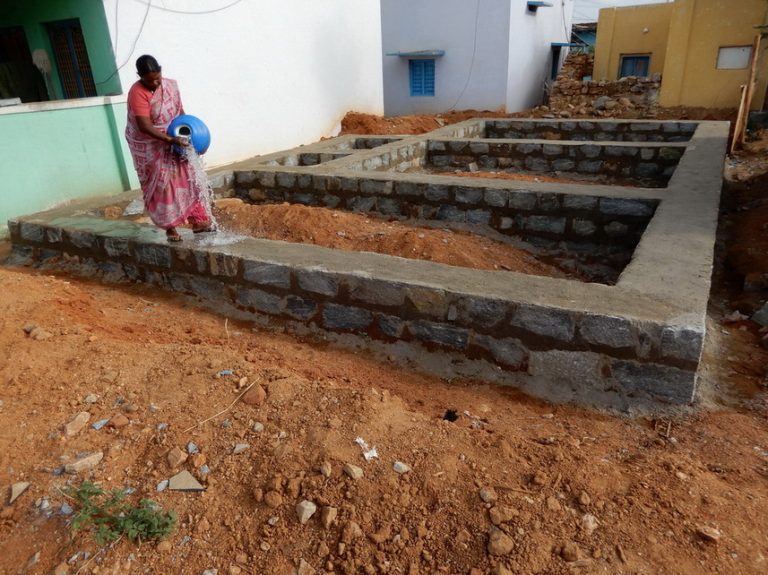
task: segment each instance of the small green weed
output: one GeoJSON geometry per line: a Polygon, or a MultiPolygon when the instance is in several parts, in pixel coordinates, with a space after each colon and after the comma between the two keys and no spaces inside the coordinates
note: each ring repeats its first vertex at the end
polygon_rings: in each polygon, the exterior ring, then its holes
{"type": "Polygon", "coordinates": [[[152,501],[145,499],[141,500],[138,506],[132,506],[125,499],[125,494],[119,490],[105,491],[89,481],[84,481],[79,488],[70,487],[64,491],[79,503],[80,507],[73,519],[71,525],[74,531],[91,528],[97,544],[104,545],[113,541],[124,535],[133,542],[154,539],[161,539],[173,532],[177,519],[176,513],[172,511],[165,513],[161,511],[159,505],[152,501]]]}

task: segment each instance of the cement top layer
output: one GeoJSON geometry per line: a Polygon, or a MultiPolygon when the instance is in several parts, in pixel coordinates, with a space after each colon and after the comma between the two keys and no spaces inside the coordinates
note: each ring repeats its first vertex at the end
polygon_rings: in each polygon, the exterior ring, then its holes
{"type": "MultiPolygon", "coordinates": [[[[687,149],[666,189],[507,181],[349,169],[355,162],[409,145],[424,146],[427,139],[437,139],[469,129],[481,129],[483,120],[471,120],[423,135],[407,137],[371,150],[356,150],[353,156],[310,167],[264,166],[264,157],[232,166],[215,174],[225,179],[235,170],[281,171],[286,170],[323,175],[447,183],[558,193],[660,199],[660,203],[630,263],[615,286],[610,286],[506,272],[479,271],[371,253],[344,252],[313,246],[249,238],[233,238],[232,243],[207,245],[201,240],[185,241],[182,247],[237,256],[247,260],[276,262],[292,266],[319,268],[332,273],[365,275],[402,283],[434,287],[448,291],[535,304],[548,307],[680,325],[703,332],[707,298],[709,291],[721,180],[722,165],[728,133],[728,124],[724,122],[697,122],[698,128],[689,142],[677,144],[687,149]]],[[[118,197],[76,204],[28,217],[21,220],[151,243],[166,243],[162,233],[149,227],[123,222],[109,222],[88,216],[86,211],[115,202],[118,197]]],[[[605,142],[606,145],[649,146],[649,142],[605,142]]],[[[305,153],[310,147],[301,147],[278,155],[305,153]]],[[[339,145],[329,139],[327,146],[339,145]]],[[[344,136],[348,141],[358,136],[344,136]]]]}

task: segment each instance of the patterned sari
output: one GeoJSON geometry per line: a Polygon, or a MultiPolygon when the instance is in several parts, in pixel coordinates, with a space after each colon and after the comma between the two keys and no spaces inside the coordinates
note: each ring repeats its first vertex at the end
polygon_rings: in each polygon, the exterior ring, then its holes
{"type": "MultiPolygon", "coordinates": [[[[127,125],[125,134],[141,185],[145,206],[153,222],[160,228],[169,229],[188,221],[193,224],[204,224],[209,218],[205,207],[200,200],[202,190],[196,180],[190,164],[182,157],[172,151],[172,146],[147,134],[142,133],[139,129],[135,113],[131,106],[129,97],[127,125]]],[[[156,129],[165,132],[170,122],[183,111],[183,107],[177,85],[174,80],[163,78],[160,86],[155,91],[150,100],[150,120],[156,129]]]]}

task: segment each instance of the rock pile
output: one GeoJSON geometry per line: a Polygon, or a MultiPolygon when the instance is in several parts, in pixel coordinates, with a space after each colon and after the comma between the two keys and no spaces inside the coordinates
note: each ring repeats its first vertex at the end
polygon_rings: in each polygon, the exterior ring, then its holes
{"type": "Polygon", "coordinates": [[[551,91],[548,111],[554,116],[565,117],[589,115],[610,117],[622,115],[625,111],[632,110],[634,115],[654,117],[662,78],[658,73],[648,77],[625,77],[613,82],[603,79],[590,79],[595,58],[590,54],[569,54],[551,91]]]}

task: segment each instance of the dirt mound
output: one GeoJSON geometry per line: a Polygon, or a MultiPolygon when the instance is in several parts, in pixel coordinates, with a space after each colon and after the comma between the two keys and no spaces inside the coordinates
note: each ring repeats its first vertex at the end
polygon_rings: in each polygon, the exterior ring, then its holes
{"type": "Polygon", "coordinates": [[[257,237],[300,243],[308,243],[341,250],[374,252],[412,259],[418,259],[474,269],[515,271],[535,275],[566,277],[565,273],[536,259],[532,253],[505,243],[467,232],[416,227],[397,221],[390,222],[365,215],[293,204],[250,205],[236,199],[217,200],[215,213],[218,220],[225,229],[257,237]]]}

